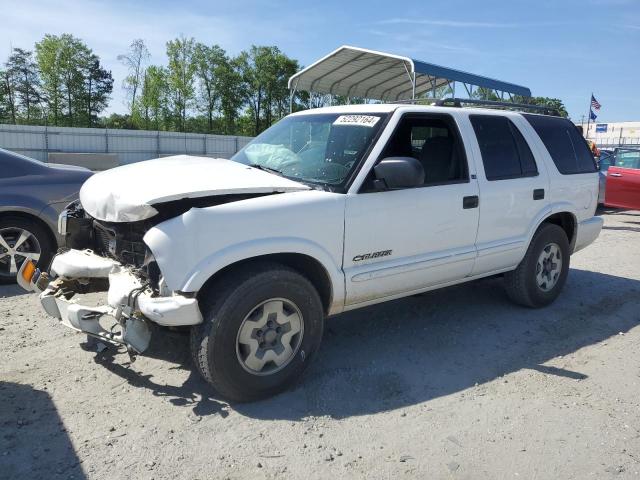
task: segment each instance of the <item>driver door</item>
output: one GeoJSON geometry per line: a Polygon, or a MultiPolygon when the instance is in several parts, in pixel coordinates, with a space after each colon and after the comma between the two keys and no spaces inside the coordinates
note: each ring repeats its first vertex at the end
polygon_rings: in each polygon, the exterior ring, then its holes
{"type": "Polygon", "coordinates": [[[345,243],[343,265],[346,278],[346,307],[407,295],[437,285],[459,280],[471,274],[476,256],[475,243],[479,218],[478,199],[479,191],[474,169],[467,161],[466,151],[457,125],[452,116],[441,114],[406,114],[400,121],[379,160],[392,156],[412,156],[420,161],[425,171],[425,182],[420,187],[396,190],[376,191],[372,179],[373,171],[359,192],[347,195],[345,222],[345,243]]]}

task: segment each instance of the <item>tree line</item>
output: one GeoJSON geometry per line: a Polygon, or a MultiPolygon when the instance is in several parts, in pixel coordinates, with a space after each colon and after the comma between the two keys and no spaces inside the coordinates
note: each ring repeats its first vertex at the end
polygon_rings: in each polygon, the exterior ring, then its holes
{"type": "MultiPolygon", "coordinates": [[[[166,43],[166,65],[150,63],[151,56],[143,40],[137,38],[118,59],[128,69],[122,85],[126,93],[127,113],[103,115],[109,104],[114,86],[113,74],[103,66],[99,57],[81,40],[69,34],[47,35],[30,50],[14,47],[6,62],[0,68],[0,123],[86,127],[128,128],[209,133],[256,135],[289,112],[288,78],[299,69],[299,63],[273,46],[254,46],[233,57],[218,45],[205,45],[192,38],[180,37],[166,43]]],[[[309,95],[302,94],[296,100],[300,108],[308,107],[309,95]]]]}
{"type": "MultiPolygon", "coordinates": [[[[276,46],[254,46],[233,56],[218,45],[208,45],[183,36],[166,42],[166,60],[165,64],[154,63],[143,40],[136,38],[118,58],[128,71],[121,85],[126,93],[126,114],[103,114],[109,105],[114,86],[112,71],[105,68],[100,59],[83,41],[70,34],[47,35],[30,50],[14,47],[0,70],[0,123],[88,127],[124,128],[224,134],[257,135],[289,112],[288,78],[301,68],[298,61],[287,56],[276,46]]],[[[298,92],[294,99],[294,109],[313,108],[328,104],[363,103],[364,99],[298,92]]],[[[551,104],[567,114],[560,100],[535,97],[536,103],[551,104]]],[[[479,89],[475,96],[494,99],[493,92],[479,89]]],[[[453,93],[442,91],[437,96],[453,93]]]]}
{"type": "Polygon", "coordinates": [[[41,124],[47,122],[54,125],[77,126],[96,126],[99,122],[98,115],[107,107],[113,87],[113,78],[110,72],[101,65],[99,57],[80,40],[67,33],[59,36],[46,35],[40,42],[36,42],[34,52],[14,47],[0,72],[0,121],[16,124],[41,124]]]}

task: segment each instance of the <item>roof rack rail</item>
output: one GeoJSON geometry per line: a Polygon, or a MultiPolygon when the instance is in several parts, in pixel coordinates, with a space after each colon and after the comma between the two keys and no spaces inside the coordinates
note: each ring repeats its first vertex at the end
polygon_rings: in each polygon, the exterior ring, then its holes
{"type": "Polygon", "coordinates": [[[396,101],[389,103],[410,104],[414,104],[427,103],[431,105],[442,106],[462,107],[462,104],[466,104],[497,108],[520,110],[527,110],[554,116],[561,116],[557,109],[547,106],[508,102],[477,99],[455,98],[433,99],[435,98],[417,98],[413,99],[396,101]]]}

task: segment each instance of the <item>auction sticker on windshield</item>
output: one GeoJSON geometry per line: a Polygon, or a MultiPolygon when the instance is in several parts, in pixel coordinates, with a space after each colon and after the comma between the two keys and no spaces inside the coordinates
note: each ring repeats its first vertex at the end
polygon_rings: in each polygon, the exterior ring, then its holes
{"type": "Polygon", "coordinates": [[[341,115],[334,121],[333,125],[353,125],[371,127],[375,126],[380,119],[380,117],[368,115],[341,115]]]}

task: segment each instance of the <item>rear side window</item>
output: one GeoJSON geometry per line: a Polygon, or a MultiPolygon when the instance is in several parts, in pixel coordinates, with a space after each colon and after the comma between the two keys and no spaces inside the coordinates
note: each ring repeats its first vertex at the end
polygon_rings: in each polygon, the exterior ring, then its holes
{"type": "Polygon", "coordinates": [[[584,139],[570,121],[562,118],[527,114],[522,114],[532,126],[546,147],[558,170],[562,174],[575,174],[596,172],[596,167],[595,161],[584,139]]]}
{"type": "Polygon", "coordinates": [[[490,115],[471,115],[470,120],[476,134],[482,157],[486,178],[490,180],[499,180],[533,176],[538,174],[536,164],[532,153],[525,139],[515,125],[507,117],[490,115]]]}

